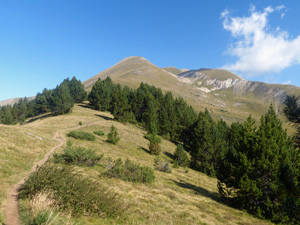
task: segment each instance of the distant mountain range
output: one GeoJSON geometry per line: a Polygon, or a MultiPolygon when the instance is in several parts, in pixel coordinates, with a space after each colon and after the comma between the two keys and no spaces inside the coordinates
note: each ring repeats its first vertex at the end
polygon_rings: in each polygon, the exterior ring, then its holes
{"type": "Polygon", "coordinates": [[[160,88],[164,91],[170,91],[176,96],[181,96],[197,110],[202,110],[207,107],[215,119],[221,118],[230,123],[234,121],[242,121],[251,114],[251,115],[257,119],[267,111],[269,105],[273,103],[276,109],[280,111],[280,105],[284,100],[287,95],[291,94],[300,95],[300,88],[292,85],[269,84],[256,81],[248,81],[228,71],[221,69],[210,69],[204,68],[197,70],[180,69],[173,67],[160,68],[150,62],[142,57],[128,57],[111,67],[103,71],[89,79],[83,82],[86,90],[90,91],[93,85],[99,78],[104,79],[109,75],[114,82],[126,85],[132,88],[137,88],[142,81],[160,88]]]}

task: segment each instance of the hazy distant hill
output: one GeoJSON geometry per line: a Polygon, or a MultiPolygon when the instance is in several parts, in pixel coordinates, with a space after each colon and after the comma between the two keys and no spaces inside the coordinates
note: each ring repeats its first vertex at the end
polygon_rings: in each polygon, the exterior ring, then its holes
{"type": "MultiPolygon", "coordinates": [[[[20,99],[24,99],[22,98],[12,98],[10,99],[5,100],[1,101],[0,102],[0,106],[11,105],[15,104],[15,103],[19,102],[20,99]]],[[[27,99],[30,101],[34,99],[36,97],[28,97],[27,99]]]]}
{"type": "Polygon", "coordinates": [[[181,96],[197,110],[202,110],[207,107],[212,114],[214,118],[221,118],[228,122],[244,120],[250,114],[258,119],[261,115],[267,111],[268,106],[272,103],[277,107],[283,102],[287,94],[293,94],[300,95],[300,88],[290,85],[270,84],[254,81],[248,81],[228,71],[220,69],[181,70],[174,67],[170,67],[160,68],[148,61],[142,57],[128,57],[111,67],[101,72],[95,76],[83,82],[86,89],[91,90],[92,86],[99,78],[104,79],[109,75],[114,82],[134,88],[137,88],[142,81],[159,87],[164,91],[172,91],[175,96],[181,96]]]}

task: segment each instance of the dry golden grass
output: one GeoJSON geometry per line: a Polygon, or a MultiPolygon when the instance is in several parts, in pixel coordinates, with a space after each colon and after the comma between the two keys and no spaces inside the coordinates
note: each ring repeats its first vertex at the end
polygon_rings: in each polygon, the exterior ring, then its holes
{"type": "MultiPolygon", "coordinates": [[[[155,172],[156,180],[151,184],[136,184],[100,175],[106,169],[99,165],[93,168],[83,167],[79,168],[83,173],[96,179],[116,193],[129,205],[124,218],[113,219],[90,217],[83,217],[78,219],[84,224],[113,224],[117,223],[130,224],[269,224],[269,222],[260,220],[224,204],[218,196],[216,179],[211,178],[201,173],[191,170],[187,172],[182,168],[172,169],[172,173],[155,172]]],[[[52,139],[55,132],[60,131],[66,138],[67,129],[78,126],[80,120],[84,125],[91,124],[91,126],[80,127],[79,130],[90,132],[101,130],[105,132],[105,136],[96,136],[96,142],[85,141],[67,138],[73,142],[73,146],[80,146],[94,149],[99,154],[104,154],[104,160],[109,157],[115,159],[120,158],[124,160],[129,159],[142,165],[153,167],[155,156],[150,155],[148,149],[149,141],[144,138],[145,130],[134,125],[121,123],[111,120],[111,114],[96,111],[80,106],[75,106],[73,113],[66,115],[41,119],[23,126],[2,126],[0,151],[1,157],[0,165],[1,199],[2,205],[6,199],[6,192],[9,187],[24,176],[34,162],[41,158],[45,152],[49,151],[52,146],[56,144],[52,139]],[[112,124],[117,128],[121,138],[117,146],[107,143],[106,136],[112,124]],[[6,169],[2,165],[10,165],[6,169]],[[36,137],[41,137],[41,140],[36,137]]],[[[175,150],[175,145],[169,141],[163,140],[161,145],[162,149],[161,157],[172,162],[171,157],[175,150]]]]}

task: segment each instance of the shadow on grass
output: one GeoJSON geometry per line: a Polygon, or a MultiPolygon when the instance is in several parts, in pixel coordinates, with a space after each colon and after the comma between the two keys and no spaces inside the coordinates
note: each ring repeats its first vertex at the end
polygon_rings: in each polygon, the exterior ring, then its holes
{"type": "Polygon", "coordinates": [[[43,119],[48,118],[54,116],[50,113],[48,114],[46,114],[39,116],[36,117],[28,120],[27,123],[31,123],[36,121],[40,119],[43,119]]]}
{"type": "Polygon", "coordinates": [[[215,201],[224,205],[232,207],[232,205],[231,205],[220,197],[217,193],[213,192],[210,191],[206,189],[192,184],[182,180],[176,181],[171,179],[175,184],[182,188],[193,190],[195,194],[197,194],[201,195],[205,197],[207,197],[215,201]]]}
{"type": "Polygon", "coordinates": [[[95,116],[97,116],[106,120],[115,120],[112,118],[107,116],[95,114],[95,116]]]}
{"type": "Polygon", "coordinates": [[[151,154],[149,150],[141,146],[138,146],[138,149],[140,149],[144,151],[149,154],[151,154]]]}
{"type": "Polygon", "coordinates": [[[78,104],[78,106],[85,108],[92,108],[88,105],[90,104],[85,104],[81,103],[83,104],[78,104]]]}
{"type": "Polygon", "coordinates": [[[164,152],[164,154],[168,157],[173,160],[175,160],[175,159],[174,155],[168,152],[164,152]]]}

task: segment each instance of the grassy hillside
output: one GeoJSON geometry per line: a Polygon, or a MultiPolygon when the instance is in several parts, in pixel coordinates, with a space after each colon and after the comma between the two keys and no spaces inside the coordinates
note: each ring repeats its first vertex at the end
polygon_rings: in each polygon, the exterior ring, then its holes
{"type": "MultiPolygon", "coordinates": [[[[0,149],[1,159],[0,165],[1,201],[1,212],[3,221],[3,207],[7,199],[6,190],[14,183],[24,176],[34,162],[41,158],[50,148],[56,144],[52,139],[55,132],[59,131],[66,138],[72,141],[74,146],[80,146],[94,149],[99,154],[104,154],[104,160],[110,157],[114,159],[120,158],[124,160],[129,159],[136,163],[153,167],[155,156],[149,155],[148,146],[149,141],[144,138],[145,130],[137,126],[113,121],[110,114],[96,111],[77,105],[71,114],[37,120],[22,126],[1,126],[1,145],[0,149]],[[67,129],[77,127],[80,121],[85,125],[98,123],[93,125],[79,128],[80,130],[92,133],[97,130],[102,130],[107,134],[112,124],[117,127],[121,140],[117,146],[107,143],[106,136],[97,136],[96,141],[90,142],[66,137],[67,129]]],[[[99,175],[106,169],[99,165],[94,168],[82,167],[75,167],[75,170],[79,170],[87,176],[99,181],[113,192],[119,194],[120,198],[127,204],[124,217],[109,219],[94,217],[85,217],[77,218],[76,221],[85,224],[113,224],[117,223],[132,224],[270,224],[267,222],[256,219],[245,213],[228,206],[218,197],[216,183],[216,179],[210,178],[203,174],[189,169],[187,173],[184,168],[172,169],[172,173],[155,172],[156,180],[151,184],[139,184],[127,182],[118,179],[105,177],[99,175]]],[[[163,140],[161,158],[172,161],[172,155],[175,150],[175,145],[169,141],[163,140]]]]}
{"type": "Polygon", "coordinates": [[[217,79],[222,81],[228,79],[228,78],[235,79],[241,79],[241,78],[234,74],[226,70],[220,69],[212,69],[204,71],[205,75],[206,74],[213,79],[217,79]]]}
{"type": "MultiPolygon", "coordinates": [[[[11,98],[13,99],[9,99],[1,101],[0,102],[0,106],[10,105],[14,105],[14,104],[19,102],[20,99],[23,99],[21,98],[11,98]]],[[[36,97],[28,97],[27,99],[30,101],[34,99],[36,97]]]]}
{"type": "Polygon", "coordinates": [[[177,75],[183,72],[183,71],[177,68],[173,67],[166,67],[162,68],[162,69],[167,71],[173,74],[177,75]]]}

